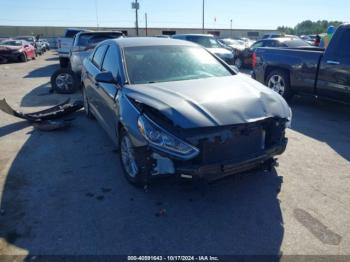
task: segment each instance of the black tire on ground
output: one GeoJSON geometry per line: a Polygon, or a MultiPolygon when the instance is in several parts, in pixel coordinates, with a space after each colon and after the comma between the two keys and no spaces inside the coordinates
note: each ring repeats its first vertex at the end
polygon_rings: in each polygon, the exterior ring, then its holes
{"type": "Polygon", "coordinates": [[[37,56],[36,51],[34,51],[34,57],[33,55],[32,60],[35,60],[37,56]]]}
{"type": "Polygon", "coordinates": [[[27,57],[25,53],[23,53],[19,56],[18,60],[19,58],[19,62],[27,62],[27,57]]]}
{"type": "Polygon", "coordinates": [[[87,118],[92,119],[94,119],[94,117],[92,113],[91,114],[90,105],[88,99],[86,95],[86,92],[85,87],[82,87],[83,98],[84,104],[84,110],[87,117],[87,118]]]}
{"type": "Polygon", "coordinates": [[[274,70],[269,73],[269,74],[266,79],[266,86],[267,86],[277,92],[287,100],[290,100],[293,96],[294,94],[290,86],[290,78],[288,73],[282,70],[274,70]]]}
{"type": "Polygon", "coordinates": [[[61,69],[62,68],[68,68],[69,66],[69,59],[65,58],[61,58],[60,56],[59,61],[61,69]]]}
{"type": "Polygon", "coordinates": [[[67,68],[61,68],[57,70],[56,70],[51,77],[51,84],[54,91],[61,94],[70,94],[76,92],[79,86],[79,82],[76,76],[73,71],[67,68]]]}
{"type": "Polygon", "coordinates": [[[135,186],[140,187],[147,185],[149,179],[150,173],[152,166],[151,160],[149,160],[150,154],[146,148],[135,148],[132,144],[130,139],[124,129],[121,130],[120,137],[119,145],[120,149],[120,160],[124,175],[128,182],[135,186]],[[123,160],[123,157],[125,157],[125,146],[129,143],[129,145],[137,167],[137,171],[134,176],[129,173],[130,167],[127,166],[127,160],[123,160]]]}

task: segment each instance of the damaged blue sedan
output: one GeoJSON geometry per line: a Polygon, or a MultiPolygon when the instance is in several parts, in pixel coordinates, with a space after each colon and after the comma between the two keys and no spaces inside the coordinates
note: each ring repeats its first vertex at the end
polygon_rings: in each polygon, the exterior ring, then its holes
{"type": "Polygon", "coordinates": [[[87,116],[96,118],[120,150],[120,158],[126,178],[133,184],[143,185],[153,177],[165,175],[178,175],[189,178],[199,177],[212,180],[258,168],[271,169],[275,163],[275,156],[282,154],[286,150],[287,141],[285,130],[291,123],[291,109],[280,95],[231,67],[218,57],[194,43],[179,40],[155,38],[126,38],[109,40],[100,43],[84,62],[82,76],[84,105],[87,116]]]}

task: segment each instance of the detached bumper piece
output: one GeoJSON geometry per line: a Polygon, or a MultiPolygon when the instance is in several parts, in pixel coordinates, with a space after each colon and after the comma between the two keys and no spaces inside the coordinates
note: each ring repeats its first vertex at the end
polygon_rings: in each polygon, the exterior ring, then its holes
{"type": "Polygon", "coordinates": [[[69,98],[64,102],[51,108],[44,110],[36,112],[30,113],[25,113],[19,112],[15,110],[9,106],[5,99],[1,99],[0,102],[0,110],[8,114],[18,118],[24,119],[32,123],[34,127],[39,129],[43,131],[51,131],[68,127],[70,125],[69,122],[62,120],[54,120],[64,117],[77,111],[83,108],[83,101],[79,100],[69,104],[70,100],[69,98]]]}

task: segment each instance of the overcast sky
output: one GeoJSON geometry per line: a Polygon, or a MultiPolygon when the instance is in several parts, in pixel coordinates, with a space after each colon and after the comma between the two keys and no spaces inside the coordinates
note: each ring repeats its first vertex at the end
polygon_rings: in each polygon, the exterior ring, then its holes
{"type": "MultiPolygon", "coordinates": [[[[280,25],[294,26],[299,22],[306,19],[315,20],[331,20],[350,21],[350,0],[224,0],[205,0],[206,6],[205,10],[206,16],[205,23],[207,28],[230,28],[230,20],[233,19],[233,28],[258,29],[274,29],[280,25]]],[[[0,25],[23,25],[46,26],[97,26],[97,16],[100,27],[133,27],[135,23],[135,14],[131,7],[131,0],[11,0],[0,0],[0,25]]],[[[144,27],[144,15],[147,11],[149,27],[191,27],[200,28],[202,24],[202,0],[140,0],[140,27],[144,27]]]]}

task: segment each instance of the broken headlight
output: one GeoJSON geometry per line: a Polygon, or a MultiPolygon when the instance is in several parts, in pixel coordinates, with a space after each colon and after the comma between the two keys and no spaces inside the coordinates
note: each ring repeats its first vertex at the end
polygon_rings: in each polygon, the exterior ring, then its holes
{"type": "Polygon", "coordinates": [[[150,144],[152,146],[162,151],[173,155],[179,158],[184,159],[190,159],[196,156],[199,152],[199,150],[193,146],[185,142],[173,135],[169,133],[162,128],[145,115],[141,115],[138,120],[138,127],[140,131],[143,136],[150,144]]]}

